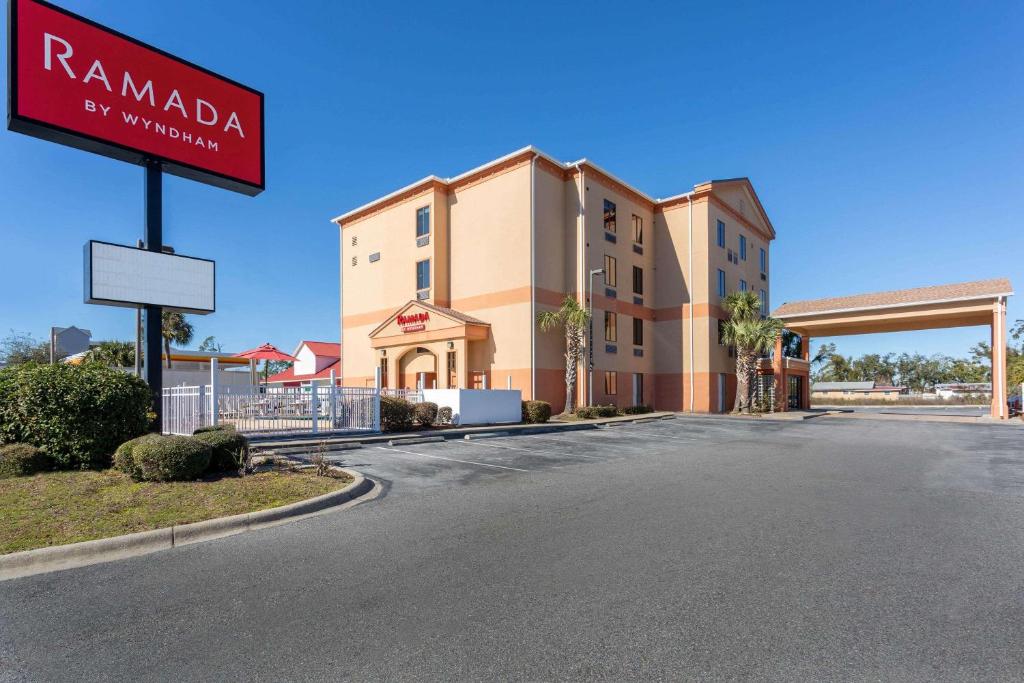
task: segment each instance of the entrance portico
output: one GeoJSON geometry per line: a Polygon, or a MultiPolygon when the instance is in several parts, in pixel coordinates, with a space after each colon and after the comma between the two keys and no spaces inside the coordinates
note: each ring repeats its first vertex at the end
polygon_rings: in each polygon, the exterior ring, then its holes
{"type": "Polygon", "coordinates": [[[490,324],[450,309],[432,305],[421,301],[409,301],[390,316],[369,334],[372,349],[377,354],[383,387],[395,389],[435,388],[473,388],[482,381],[470,369],[469,360],[475,344],[486,342],[490,335],[490,324]]]}
{"type": "MultiPolygon", "coordinates": [[[[808,357],[811,337],[823,337],[987,325],[991,331],[992,367],[992,394],[991,417],[1005,420],[1008,416],[1006,390],[1006,299],[1014,293],[1009,279],[1001,278],[988,280],[833,298],[785,303],[773,312],[772,316],[782,320],[787,328],[802,337],[804,358],[808,357]]],[[[781,340],[777,343],[775,364],[782,362],[781,340]]],[[[803,408],[809,407],[809,393],[805,392],[803,408]]],[[[778,410],[786,410],[788,405],[782,400],[778,410]]],[[[785,396],[784,387],[776,393],[785,396]]]]}

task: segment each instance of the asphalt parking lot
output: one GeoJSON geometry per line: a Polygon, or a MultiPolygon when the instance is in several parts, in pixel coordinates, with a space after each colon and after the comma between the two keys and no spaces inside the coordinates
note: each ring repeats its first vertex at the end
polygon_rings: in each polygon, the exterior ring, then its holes
{"type": "Polygon", "coordinates": [[[679,418],[672,420],[578,432],[363,448],[346,454],[343,462],[383,482],[383,495],[369,503],[273,528],[118,562],[0,583],[0,680],[478,680],[623,679],[918,680],[1019,679],[1024,669],[1024,431],[1017,427],[818,418],[800,423],[679,418]]]}

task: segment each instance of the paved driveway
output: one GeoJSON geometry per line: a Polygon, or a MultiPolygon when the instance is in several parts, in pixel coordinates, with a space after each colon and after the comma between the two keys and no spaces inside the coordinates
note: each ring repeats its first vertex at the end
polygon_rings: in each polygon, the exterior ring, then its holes
{"type": "Polygon", "coordinates": [[[683,418],[605,430],[451,443],[366,448],[347,455],[345,462],[386,483],[385,495],[371,503],[274,528],[124,561],[0,583],[0,680],[120,680],[557,679],[750,678],[783,680],[1018,679],[1024,672],[1024,431],[1011,427],[819,418],[804,422],[758,422],[683,418]]]}

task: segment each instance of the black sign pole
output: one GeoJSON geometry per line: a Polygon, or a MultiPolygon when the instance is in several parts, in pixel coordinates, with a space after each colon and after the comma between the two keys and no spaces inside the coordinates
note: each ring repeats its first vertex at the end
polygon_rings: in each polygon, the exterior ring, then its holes
{"type": "MultiPolygon", "coordinates": [[[[162,431],[162,390],[163,386],[162,367],[162,310],[160,306],[144,305],[144,378],[150,388],[153,399],[153,409],[156,414],[156,418],[151,428],[157,432],[162,431]]],[[[162,171],[160,162],[149,159],[145,163],[145,215],[145,248],[149,251],[162,252],[162,171]]]]}

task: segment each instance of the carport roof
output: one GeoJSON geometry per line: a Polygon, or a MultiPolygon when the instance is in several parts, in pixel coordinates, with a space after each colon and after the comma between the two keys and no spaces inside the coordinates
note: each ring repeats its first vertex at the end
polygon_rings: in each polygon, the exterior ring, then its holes
{"type": "Polygon", "coordinates": [[[783,303],[773,312],[772,316],[784,319],[795,316],[852,311],[980,299],[1012,295],[1013,291],[1010,281],[1004,277],[986,280],[891,291],[783,303]]]}

